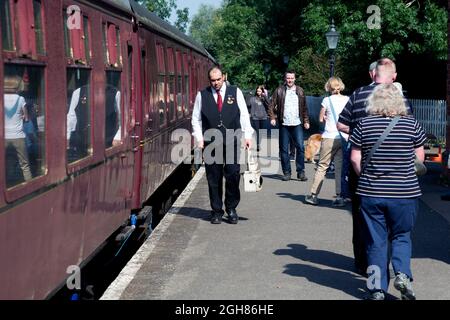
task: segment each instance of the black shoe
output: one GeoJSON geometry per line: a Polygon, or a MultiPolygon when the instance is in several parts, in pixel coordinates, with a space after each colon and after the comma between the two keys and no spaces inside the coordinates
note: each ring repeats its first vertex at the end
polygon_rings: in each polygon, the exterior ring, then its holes
{"type": "Polygon", "coordinates": [[[385,296],[384,292],[380,290],[376,290],[378,291],[369,292],[365,298],[365,300],[384,300],[386,299],[385,296]]]}
{"type": "Polygon", "coordinates": [[[227,210],[228,218],[229,222],[232,224],[237,224],[238,222],[238,217],[237,213],[235,209],[229,209],[231,210],[227,210]]]}
{"type": "Polygon", "coordinates": [[[211,221],[210,219],[211,224],[219,224],[223,221],[222,220],[223,213],[221,212],[212,211],[211,214],[211,221]]]}
{"type": "Polygon", "coordinates": [[[288,174],[284,174],[281,179],[283,181],[287,181],[291,180],[291,175],[289,172],[288,174]]]}
{"type": "Polygon", "coordinates": [[[306,176],[304,171],[299,172],[301,173],[297,173],[297,178],[301,181],[306,181],[309,179],[306,176]]]}

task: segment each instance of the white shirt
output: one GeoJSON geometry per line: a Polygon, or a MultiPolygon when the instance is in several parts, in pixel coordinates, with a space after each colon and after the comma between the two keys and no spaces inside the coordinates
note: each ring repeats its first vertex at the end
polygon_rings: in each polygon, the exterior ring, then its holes
{"type": "MultiPolygon", "coordinates": [[[[337,139],[340,137],[337,128],[337,124],[336,122],[339,118],[340,113],[341,113],[349,99],[349,97],[344,95],[339,95],[335,94],[328,97],[324,97],[321,104],[323,108],[325,108],[326,121],[325,125],[325,129],[321,136],[324,138],[337,139]],[[330,98],[332,103],[335,115],[334,117],[330,103],[330,98]]],[[[348,134],[341,132],[344,139],[348,140],[348,134]]]]}
{"type": "MultiPolygon", "coordinates": [[[[254,130],[251,125],[248,111],[246,103],[243,95],[241,90],[237,87],[237,103],[239,108],[240,114],[240,121],[241,129],[244,134],[244,139],[251,139],[253,134],[254,130]]],[[[193,130],[192,134],[197,141],[203,141],[201,110],[202,103],[201,98],[201,92],[198,92],[195,100],[192,117],[192,122],[191,120],[193,130]]],[[[220,91],[222,98],[225,97],[226,88],[226,84],[224,83],[221,88],[220,91]]],[[[216,90],[212,88],[213,97],[217,104],[217,95],[216,90]]]]}
{"type": "Polygon", "coordinates": [[[299,115],[299,101],[298,97],[296,93],[296,87],[294,84],[291,88],[287,87],[285,97],[283,117],[283,125],[288,126],[296,126],[302,124],[299,115]]]}
{"type": "Polygon", "coordinates": [[[77,118],[75,111],[75,109],[77,106],[79,101],[81,88],[79,88],[72,92],[69,110],[67,114],[67,129],[66,136],[67,140],[69,140],[72,132],[76,130],[77,118]]]}
{"type": "Polygon", "coordinates": [[[14,139],[25,138],[25,134],[23,130],[24,107],[26,103],[24,98],[16,94],[4,94],[4,102],[5,124],[5,139],[14,139]]]}
{"type": "Polygon", "coordinates": [[[116,134],[113,139],[116,140],[121,140],[121,116],[120,111],[121,113],[121,107],[120,103],[121,95],[120,91],[117,91],[115,98],[115,106],[117,114],[118,120],[118,129],[116,134]]]}

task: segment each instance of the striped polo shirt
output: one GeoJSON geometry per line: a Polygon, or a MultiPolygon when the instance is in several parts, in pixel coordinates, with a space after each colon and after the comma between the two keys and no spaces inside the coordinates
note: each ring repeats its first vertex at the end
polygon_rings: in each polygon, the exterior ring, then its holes
{"type": "MultiPolygon", "coordinates": [[[[414,149],[423,145],[426,139],[424,131],[418,122],[411,116],[402,116],[387,137],[375,152],[360,177],[356,193],[363,196],[393,198],[410,198],[419,197],[421,193],[414,167],[415,153],[414,149]]],[[[361,164],[365,163],[367,157],[372,147],[377,141],[392,119],[378,115],[370,115],[358,122],[350,138],[351,143],[362,150],[362,159],[361,164]]]]}
{"type": "MultiPolygon", "coordinates": [[[[367,100],[370,95],[374,90],[378,83],[371,83],[371,84],[357,89],[353,92],[344,108],[341,113],[338,121],[345,125],[350,127],[350,134],[355,127],[358,121],[362,119],[367,116],[366,110],[366,106],[367,100]]],[[[404,101],[407,107],[408,114],[412,114],[412,110],[410,102],[404,97],[404,101]]]]}

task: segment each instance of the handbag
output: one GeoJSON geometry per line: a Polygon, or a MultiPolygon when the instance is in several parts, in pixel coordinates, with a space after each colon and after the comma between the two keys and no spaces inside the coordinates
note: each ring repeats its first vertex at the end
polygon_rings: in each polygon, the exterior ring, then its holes
{"type": "Polygon", "coordinates": [[[257,192],[261,190],[263,181],[259,167],[258,161],[252,156],[250,150],[248,150],[247,155],[247,170],[243,173],[244,181],[244,192],[257,192]]]}

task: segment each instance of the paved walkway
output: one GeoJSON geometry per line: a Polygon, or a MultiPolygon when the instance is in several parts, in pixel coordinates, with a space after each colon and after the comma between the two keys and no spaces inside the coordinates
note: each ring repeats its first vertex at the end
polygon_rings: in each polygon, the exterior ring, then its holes
{"type": "MultiPolygon", "coordinates": [[[[334,181],[328,178],[324,183],[320,197],[320,205],[316,207],[304,204],[304,197],[311,185],[314,172],[314,164],[306,164],[308,182],[293,180],[283,183],[276,174],[264,173],[263,190],[257,193],[242,193],[242,199],[238,209],[240,220],[236,226],[225,222],[217,226],[209,223],[209,202],[206,178],[202,168],[172,209],[101,299],[212,299],[216,300],[239,299],[334,299],[363,299],[366,280],[353,272],[353,258],[351,241],[352,225],[349,205],[345,208],[333,208],[334,181]]],[[[418,299],[450,299],[450,202],[439,201],[439,193],[449,190],[436,186],[437,176],[432,170],[424,180],[423,188],[425,192],[423,199],[429,204],[421,202],[419,215],[413,237],[413,253],[412,268],[415,278],[414,285],[418,299]]],[[[390,284],[391,299],[399,298],[399,294],[390,284]]],[[[278,158],[271,158],[274,164],[278,158]]]]}

